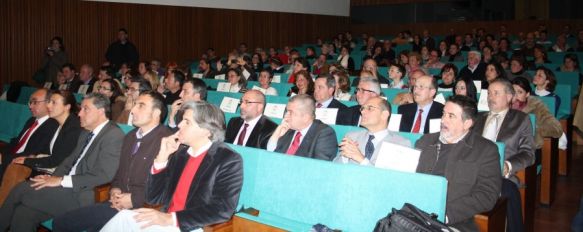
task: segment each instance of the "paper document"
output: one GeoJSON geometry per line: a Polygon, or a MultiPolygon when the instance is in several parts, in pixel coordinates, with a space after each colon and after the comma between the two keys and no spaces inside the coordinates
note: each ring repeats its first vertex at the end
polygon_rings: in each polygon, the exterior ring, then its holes
{"type": "Polygon", "coordinates": [[[437,119],[430,119],[429,123],[430,123],[429,133],[433,133],[440,132],[441,124],[441,119],[439,118],[437,119]]]}
{"type": "Polygon", "coordinates": [[[226,82],[219,82],[217,87],[217,91],[220,92],[230,92],[231,84],[232,83],[226,82]]]}
{"type": "Polygon", "coordinates": [[[279,75],[275,75],[272,79],[272,83],[280,83],[281,81],[281,76],[279,75]]]}
{"type": "Polygon", "coordinates": [[[219,75],[215,75],[215,79],[221,80],[225,80],[225,74],[221,74],[219,75]]]}
{"type": "Polygon", "coordinates": [[[81,94],[85,95],[87,93],[89,86],[90,85],[81,85],[78,90],[78,93],[81,94]]]}
{"type": "Polygon", "coordinates": [[[488,92],[486,91],[484,91],[480,93],[480,97],[478,101],[478,111],[489,111],[488,100],[487,102],[488,96],[488,92]]]}
{"type": "Polygon", "coordinates": [[[315,115],[316,113],[316,119],[321,120],[322,122],[326,124],[333,125],[337,122],[336,121],[338,110],[337,108],[316,108],[315,115]]]}
{"type": "Polygon", "coordinates": [[[203,74],[201,73],[195,73],[191,76],[194,78],[202,79],[203,78],[203,74]]]}
{"type": "Polygon", "coordinates": [[[478,94],[479,93],[481,92],[481,83],[482,85],[481,81],[473,81],[474,84],[476,88],[478,94]]]}
{"type": "Polygon", "coordinates": [[[229,97],[224,97],[220,105],[220,109],[225,112],[232,113],[236,113],[236,112],[240,99],[237,99],[229,97]]]}
{"type": "Polygon", "coordinates": [[[265,115],[269,117],[278,118],[283,118],[285,112],[286,104],[267,103],[265,107],[264,114],[265,115]]]}
{"type": "Polygon", "coordinates": [[[443,94],[441,93],[439,93],[439,95],[438,93],[434,99],[434,101],[438,102],[442,104],[445,104],[446,100],[443,94]]]}
{"type": "Polygon", "coordinates": [[[391,114],[390,119],[388,125],[388,127],[389,131],[393,131],[398,132],[400,128],[400,123],[402,116],[401,114],[391,114]]]}
{"type": "Polygon", "coordinates": [[[405,172],[415,173],[417,168],[421,151],[411,148],[387,142],[383,142],[380,149],[375,163],[375,167],[383,168],[388,169],[405,172]]]}

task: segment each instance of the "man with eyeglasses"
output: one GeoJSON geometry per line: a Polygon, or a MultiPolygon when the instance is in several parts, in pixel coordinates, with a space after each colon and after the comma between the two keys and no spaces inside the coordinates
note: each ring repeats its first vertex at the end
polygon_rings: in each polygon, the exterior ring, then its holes
{"type": "Polygon", "coordinates": [[[48,113],[47,102],[50,97],[48,89],[39,89],[31,95],[28,106],[32,116],[27,121],[17,137],[11,139],[9,144],[3,147],[0,151],[1,162],[0,167],[0,184],[5,170],[14,158],[38,154],[43,150],[49,147],[51,140],[59,125],[55,119],[49,117],[48,113]]]}
{"type": "Polygon", "coordinates": [[[422,76],[416,80],[413,89],[413,93],[414,103],[407,104],[399,106],[398,113],[402,115],[399,131],[403,132],[420,133],[425,134],[429,133],[430,123],[430,119],[438,119],[442,117],[443,109],[443,104],[436,102],[433,100],[437,92],[437,83],[436,79],[430,76],[422,76]]]}
{"type": "Polygon", "coordinates": [[[286,154],[330,161],[336,156],[337,150],[337,141],[335,131],[329,126],[319,120],[315,119],[315,100],[311,96],[304,94],[298,94],[290,99],[286,107],[286,113],[282,122],[273,133],[267,145],[267,150],[286,154]]]}
{"type": "Polygon", "coordinates": [[[360,126],[361,117],[361,113],[360,108],[371,98],[380,96],[381,91],[380,86],[378,79],[371,77],[363,77],[359,82],[356,91],[356,99],[359,104],[354,106],[348,107],[347,109],[340,112],[338,117],[337,124],[344,125],[356,126],[360,126]]]}
{"type": "Polygon", "coordinates": [[[134,106],[138,98],[140,93],[147,91],[152,90],[152,87],[149,81],[141,77],[133,77],[129,86],[128,87],[126,95],[127,97],[125,104],[124,109],[120,115],[115,120],[116,122],[130,125],[134,125],[132,123],[133,119],[131,114],[131,110],[134,106]]]}
{"type": "Polygon", "coordinates": [[[412,146],[409,140],[399,135],[388,130],[388,124],[391,113],[391,108],[389,102],[380,97],[371,97],[367,101],[360,109],[362,116],[361,124],[359,124],[367,130],[356,131],[350,132],[345,135],[342,141],[339,145],[339,151],[338,155],[333,162],[342,163],[351,163],[363,165],[374,165],[379,153],[381,145],[385,142],[397,144],[408,147],[412,146]]]}
{"type": "Polygon", "coordinates": [[[240,106],[240,117],[233,117],[228,123],[225,136],[225,142],[237,145],[257,148],[266,149],[269,139],[278,125],[262,114],[265,106],[265,98],[264,94],[257,90],[249,90],[243,95],[240,106]]]}

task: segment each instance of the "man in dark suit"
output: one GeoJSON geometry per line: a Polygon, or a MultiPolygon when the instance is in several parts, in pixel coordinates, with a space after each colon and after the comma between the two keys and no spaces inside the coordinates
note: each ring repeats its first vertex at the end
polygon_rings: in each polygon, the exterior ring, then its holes
{"type": "MultiPolygon", "coordinates": [[[[65,82],[63,88],[63,90],[67,90],[73,93],[77,93],[79,88],[82,84],[82,83],[79,79],[79,78],[76,74],[76,70],[73,64],[69,63],[62,65],[61,71],[65,78],[65,82]]],[[[58,89],[61,89],[60,85],[58,89]]]]}
{"type": "Polygon", "coordinates": [[[40,222],[74,209],[94,203],[94,187],[110,182],[117,170],[121,146],[124,134],[118,126],[107,118],[110,103],[108,98],[100,94],[93,93],[86,96],[82,102],[79,114],[81,126],[87,130],[82,132],[71,155],[60,164],[52,175],[40,175],[33,178],[29,181],[23,182],[14,187],[0,209],[0,231],[5,231],[9,226],[11,231],[36,231],[37,226],[40,222]]]}
{"type": "Polygon", "coordinates": [[[158,90],[160,93],[164,94],[165,98],[165,105],[172,105],[176,100],[180,99],[180,97],[182,86],[185,80],[185,74],[178,70],[173,70],[168,73],[164,80],[162,87],[159,87],[158,90]],[[162,91],[160,90],[165,89],[162,91]]]}
{"type": "Polygon", "coordinates": [[[130,231],[129,227],[146,227],[152,231],[189,231],[198,230],[205,226],[220,223],[228,220],[235,212],[243,182],[243,162],[241,156],[223,143],[225,126],[223,113],[218,107],[205,102],[185,102],[181,108],[184,112],[183,120],[178,125],[180,131],[162,139],[160,148],[150,172],[147,186],[146,200],[149,204],[162,205],[161,211],[149,208],[142,208],[135,210],[122,210],[103,227],[102,231],[130,231]]]}
{"type": "Polygon", "coordinates": [[[181,90],[179,96],[180,98],[174,101],[171,106],[171,110],[168,116],[168,126],[175,129],[179,121],[177,122],[175,121],[181,117],[182,112],[178,111],[183,103],[189,101],[202,101],[206,100],[207,92],[207,87],[204,81],[200,79],[196,78],[191,78],[184,81],[182,85],[181,90]]]}
{"type": "Polygon", "coordinates": [[[141,93],[132,109],[132,124],[137,128],[129,132],[124,138],[121,153],[119,168],[111,184],[110,197],[109,202],[97,204],[73,210],[55,218],[53,222],[53,231],[97,231],[121,210],[126,209],[138,208],[144,205],[147,180],[148,175],[154,159],[160,148],[160,142],[163,137],[169,136],[172,134],[171,130],[160,123],[163,123],[167,112],[167,106],[163,104],[164,100],[162,95],[154,91],[146,91],[141,93]]]}
{"type": "Polygon", "coordinates": [[[0,183],[1,183],[4,172],[13,159],[19,157],[23,157],[40,154],[44,150],[49,147],[52,138],[59,125],[55,119],[49,117],[48,113],[47,104],[50,96],[48,90],[44,89],[39,89],[32,94],[29,101],[29,106],[32,116],[25,124],[23,128],[17,137],[11,139],[10,143],[0,151],[1,162],[0,167],[0,183]]]}
{"type": "Polygon", "coordinates": [[[293,155],[331,161],[335,156],[337,152],[337,142],[336,135],[333,129],[319,120],[315,119],[315,101],[310,95],[300,94],[291,98],[288,103],[286,109],[286,113],[282,122],[277,128],[271,137],[267,146],[267,150],[293,155]]]}
{"type": "Polygon", "coordinates": [[[79,74],[80,86],[87,85],[87,91],[83,94],[86,94],[91,93],[94,87],[96,80],[94,76],[93,69],[93,67],[88,64],[85,64],[81,66],[79,74]]]}
{"type": "Polygon", "coordinates": [[[447,101],[443,110],[445,115],[441,123],[441,129],[439,133],[427,134],[417,141],[416,148],[422,150],[416,172],[442,176],[448,179],[446,211],[446,224],[460,231],[479,231],[474,222],[474,215],[489,210],[495,205],[500,193],[502,180],[501,175],[500,158],[496,144],[481,137],[479,133],[470,130],[474,123],[477,112],[476,103],[468,97],[462,96],[454,96],[447,101]]]}
{"type": "Polygon", "coordinates": [[[243,96],[241,100],[240,111],[240,117],[233,117],[228,123],[225,138],[225,142],[243,146],[266,149],[269,139],[274,131],[277,127],[277,124],[262,114],[265,106],[265,97],[262,92],[255,90],[248,90],[243,96]]]}
{"type": "Polygon", "coordinates": [[[496,79],[488,86],[488,104],[490,112],[481,112],[477,118],[473,131],[492,141],[504,142],[505,146],[505,159],[503,169],[503,174],[505,178],[502,187],[502,196],[508,197],[508,231],[522,231],[523,224],[522,219],[521,199],[518,190],[519,181],[515,174],[519,171],[523,170],[535,163],[535,153],[534,136],[532,130],[532,125],[529,116],[521,111],[515,110],[510,108],[511,101],[514,95],[514,89],[512,85],[508,80],[502,79],[496,79]]]}
{"type": "Polygon", "coordinates": [[[433,101],[434,98],[437,92],[437,83],[436,79],[430,76],[422,76],[416,80],[413,90],[414,103],[407,104],[399,106],[398,113],[402,115],[399,131],[404,132],[421,133],[425,134],[429,133],[430,123],[430,119],[438,119],[442,117],[443,109],[443,104],[433,101]]]}
{"type": "MultiPolygon", "coordinates": [[[[120,68],[123,63],[125,63],[131,66],[137,65],[139,60],[139,54],[137,49],[133,43],[128,39],[128,31],[124,28],[119,28],[117,36],[118,40],[110,44],[106,52],[105,57],[108,62],[112,68],[116,71],[120,68]]],[[[162,73],[158,75],[163,75],[162,73]]],[[[152,70],[156,71],[155,69],[152,70]]]]}
{"type": "Polygon", "coordinates": [[[360,126],[361,114],[360,108],[371,98],[380,96],[381,92],[380,86],[378,80],[372,77],[363,77],[360,81],[356,90],[356,99],[359,104],[354,106],[348,107],[347,109],[340,111],[337,120],[337,124],[344,125],[356,126],[360,126]]]}
{"type": "Polygon", "coordinates": [[[342,111],[346,110],[347,106],[334,98],[334,92],[336,88],[336,83],[335,79],[332,75],[328,74],[322,74],[324,75],[319,75],[316,79],[314,83],[314,97],[316,101],[316,110],[319,108],[331,108],[338,109],[336,120],[336,124],[339,124],[340,118],[339,116],[342,111]]]}
{"type": "Polygon", "coordinates": [[[429,31],[426,29],[424,29],[423,32],[423,37],[421,40],[421,45],[424,46],[425,46],[430,50],[435,48],[435,41],[430,35],[429,31]]]}

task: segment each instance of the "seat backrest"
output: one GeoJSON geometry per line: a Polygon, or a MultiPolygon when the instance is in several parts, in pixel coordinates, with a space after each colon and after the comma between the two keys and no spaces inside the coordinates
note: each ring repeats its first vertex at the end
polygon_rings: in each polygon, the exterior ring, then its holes
{"type": "Polygon", "coordinates": [[[436,213],[440,220],[444,220],[447,185],[446,179],[442,177],[415,173],[407,173],[355,165],[344,165],[331,162],[280,154],[253,148],[229,145],[243,156],[244,170],[244,181],[239,200],[239,206],[256,208],[260,215],[252,219],[266,224],[270,224],[288,230],[295,231],[299,230],[306,231],[313,225],[321,223],[333,228],[345,231],[371,231],[379,219],[386,216],[393,208],[400,208],[406,202],[411,203],[428,212],[436,213]]]}
{"type": "Polygon", "coordinates": [[[25,125],[27,120],[31,117],[31,113],[27,106],[28,105],[20,104],[16,103],[2,100],[0,103],[0,141],[6,142],[10,142],[10,140],[18,135],[25,125]]]}

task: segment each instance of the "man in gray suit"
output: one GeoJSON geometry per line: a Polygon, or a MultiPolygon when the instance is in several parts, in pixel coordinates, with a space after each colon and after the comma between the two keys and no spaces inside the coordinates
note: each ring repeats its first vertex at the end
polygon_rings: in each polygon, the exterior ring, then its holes
{"type": "Polygon", "coordinates": [[[319,120],[315,119],[315,101],[313,97],[305,94],[299,94],[290,99],[286,107],[286,112],[283,121],[275,130],[269,140],[267,146],[267,150],[293,155],[311,158],[331,161],[336,155],[338,146],[335,132],[331,127],[323,123],[319,120]]]}
{"type": "Polygon", "coordinates": [[[502,195],[508,199],[507,212],[507,231],[523,231],[522,210],[520,195],[518,189],[519,181],[515,174],[519,171],[523,170],[535,163],[535,152],[534,135],[532,131],[532,125],[529,116],[521,111],[515,110],[510,108],[511,101],[515,93],[512,85],[507,79],[496,79],[488,86],[488,105],[491,112],[483,112],[478,115],[473,131],[494,142],[503,142],[505,145],[505,159],[503,169],[503,175],[505,178],[502,183],[502,195]]]}
{"type": "Polygon", "coordinates": [[[122,143],[124,135],[118,126],[107,118],[110,108],[110,103],[107,97],[94,93],[86,96],[82,102],[79,114],[81,126],[87,130],[82,132],[74,150],[57,168],[53,175],[40,175],[18,185],[13,189],[0,209],[0,231],[6,231],[9,226],[11,231],[36,231],[38,224],[43,221],[71,210],[94,203],[93,187],[110,182],[117,171],[122,143]]]}
{"type": "Polygon", "coordinates": [[[369,98],[360,108],[361,114],[361,125],[367,130],[349,132],[345,136],[340,144],[340,150],[338,155],[333,162],[344,163],[351,163],[365,165],[374,165],[379,153],[382,143],[387,142],[401,145],[411,147],[411,142],[407,139],[395,133],[391,132],[387,129],[389,120],[391,113],[391,108],[389,102],[380,97],[369,98]]]}

